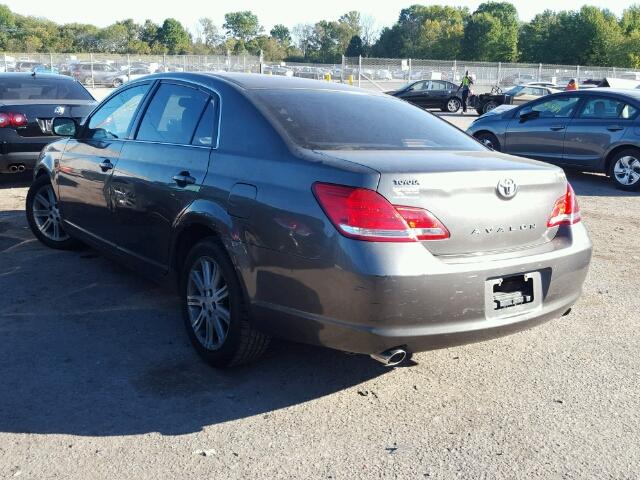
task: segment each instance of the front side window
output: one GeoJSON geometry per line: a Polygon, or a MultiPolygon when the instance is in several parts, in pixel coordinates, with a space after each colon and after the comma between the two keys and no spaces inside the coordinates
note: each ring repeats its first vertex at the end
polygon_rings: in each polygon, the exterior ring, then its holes
{"type": "Polygon", "coordinates": [[[424,81],[423,81],[413,84],[409,89],[409,91],[420,91],[427,90],[428,86],[428,82],[424,81]]]}
{"type": "Polygon", "coordinates": [[[634,107],[621,100],[609,98],[594,98],[586,101],[578,117],[586,119],[629,119],[635,117],[638,110],[634,107]]]}
{"type": "Polygon", "coordinates": [[[136,139],[139,140],[190,145],[199,120],[210,97],[203,92],[193,88],[179,85],[163,84],[158,89],[148,107],[141,122],[136,139]]]}
{"type": "Polygon", "coordinates": [[[579,97],[565,96],[555,97],[536,104],[531,107],[528,107],[528,109],[539,112],[539,118],[567,118],[571,117],[578,103],[579,97]]]}
{"type": "Polygon", "coordinates": [[[125,138],[128,132],[139,104],[149,88],[149,84],[145,84],[130,88],[109,99],[105,104],[101,105],[97,111],[93,114],[88,124],[87,138],[98,139],[106,139],[125,138]]]}
{"type": "Polygon", "coordinates": [[[432,81],[431,84],[431,90],[446,90],[446,87],[444,82],[440,81],[432,81]]]}

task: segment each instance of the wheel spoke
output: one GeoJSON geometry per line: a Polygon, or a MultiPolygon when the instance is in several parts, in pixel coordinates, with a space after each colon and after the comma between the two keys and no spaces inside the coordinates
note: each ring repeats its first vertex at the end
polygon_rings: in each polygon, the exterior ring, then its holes
{"type": "Polygon", "coordinates": [[[224,321],[228,326],[230,322],[230,311],[225,308],[226,307],[218,306],[215,311],[217,317],[224,321]]]}
{"type": "Polygon", "coordinates": [[[50,185],[46,189],[46,193],[50,204],[51,206],[55,206],[57,202],[54,194],[53,189],[50,185]]]}
{"type": "Polygon", "coordinates": [[[52,235],[54,240],[58,240],[60,237],[59,230],[59,226],[58,222],[54,220],[53,222],[52,220],[53,229],[53,233],[52,235]]]}
{"type": "Polygon", "coordinates": [[[202,279],[201,276],[200,272],[199,272],[195,269],[191,271],[190,276],[191,279],[200,296],[204,296],[205,290],[204,284],[202,279]]]}
{"type": "Polygon", "coordinates": [[[49,216],[49,211],[47,210],[37,209],[33,209],[33,213],[35,217],[45,217],[49,216]]]}
{"type": "Polygon", "coordinates": [[[48,200],[44,198],[44,196],[40,193],[38,193],[37,195],[36,193],[35,200],[39,201],[37,202],[46,209],[50,209],[52,207],[51,206],[48,200]]]}
{"type": "Polygon", "coordinates": [[[203,282],[204,289],[208,289],[212,288],[211,282],[212,280],[212,273],[211,269],[212,265],[208,260],[204,259],[201,262],[201,267],[203,282]]]}
{"type": "Polygon", "coordinates": [[[219,302],[223,300],[228,297],[228,289],[227,285],[223,285],[222,287],[215,291],[214,296],[214,300],[215,302],[219,302]]]}
{"type": "Polygon", "coordinates": [[[191,295],[187,296],[187,302],[188,306],[193,307],[198,307],[202,308],[203,306],[203,297],[198,295],[191,295]]]}
{"type": "Polygon", "coordinates": [[[218,338],[218,344],[221,344],[225,337],[225,333],[223,325],[218,315],[215,315],[211,317],[211,321],[215,330],[217,338],[218,338]]]}
{"type": "Polygon", "coordinates": [[[47,218],[47,219],[40,227],[41,232],[46,233],[51,225],[52,223],[52,222],[51,218],[47,218]]]}
{"type": "Polygon", "coordinates": [[[207,316],[205,326],[206,326],[205,333],[205,347],[211,349],[216,345],[213,341],[213,334],[215,330],[213,324],[213,320],[212,316],[207,316]]]}
{"type": "Polygon", "coordinates": [[[201,327],[204,319],[205,318],[204,309],[200,310],[200,311],[195,319],[192,318],[192,326],[194,333],[198,334],[197,333],[201,327]]]}

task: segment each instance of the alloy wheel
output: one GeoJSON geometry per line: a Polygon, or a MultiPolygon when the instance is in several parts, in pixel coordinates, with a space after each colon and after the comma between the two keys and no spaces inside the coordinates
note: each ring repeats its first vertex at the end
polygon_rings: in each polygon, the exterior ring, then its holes
{"type": "Polygon", "coordinates": [[[63,229],[57,200],[51,184],[46,184],[35,195],[32,206],[32,211],[34,220],[39,231],[47,238],[56,242],[61,242],[70,238],[63,229]]]}
{"type": "Polygon", "coordinates": [[[447,104],[447,108],[449,112],[454,113],[458,111],[460,107],[460,102],[456,99],[450,99],[447,104]]]}
{"type": "Polygon", "coordinates": [[[616,178],[616,181],[622,185],[629,186],[635,185],[640,179],[640,160],[632,155],[627,155],[618,159],[614,167],[613,172],[616,178]]]}
{"type": "Polygon", "coordinates": [[[193,265],[189,273],[187,289],[187,304],[190,323],[196,337],[204,348],[211,351],[219,349],[223,344],[229,332],[231,307],[228,286],[221,269],[217,262],[209,257],[201,257],[193,265]]]}

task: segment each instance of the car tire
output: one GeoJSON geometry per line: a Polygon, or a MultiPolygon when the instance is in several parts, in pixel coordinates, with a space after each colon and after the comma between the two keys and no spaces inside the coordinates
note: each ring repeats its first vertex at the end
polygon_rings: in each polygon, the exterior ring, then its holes
{"type": "Polygon", "coordinates": [[[118,88],[123,85],[123,81],[122,80],[117,78],[118,79],[114,79],[113,84],[112,84],[114,88],[118,88]]]}
{"type": "Polygon", "coordinates": [[[495,151],[501,151],[501,147],[498,138],[493,134],[489,132],[480,132],[474,136],[475,138],[484,145],[488,147],[495,151]]]}
{"type": "Polygon", "coordinates": [[[455,97],[451,97],[453,98],[448,99],[446,104],[445,107],[444,111],[451,113],[456,113],[461,108],[462,104],[461,100],[455,97]]]}
{"type": "Polygon", "coordinates": [[[498,106],[498,103],[492,100],[489,101],[483,105],[482,110],[483,113],[486,113],[494,109],[498,106]]]}
{"type": "Polygon", "coordinates": [[[37,239],[42,243],[51,248],[63,250],[77,249],[82,245],[79,241],[71,237],[63,228],[60,213],[58,209],[58,202],[52,185],[47,175],[42,175],[33,182],[28,191],[26,201],[26,214],[28,223],[31,230],[37,239]]]}
{"type": "Polygon", "coordinates": [[[88,87],[93,87],[94,83],[91,77],[86,77],[83,81],[84,85],[88,87]]]}
{"type": "Polygon", "coordinates": [[[636,191],[640,189],[640,150],[632,148],[627,148],[616,153],[611,160],[609,164],[609,169],[608,173],[616,188],[626,191],[636,191]]]}
{"type": "Polygon", "coordinates": [[[477,108],[476,111],[479,116],[483,115],[483,110],[481,108],[477,108]]]}
{"type": "Polygon", "coordinates": [[[207,238],[196,244],[187,256],[180,274],[180,295],[185,326],[191,342],[198,353],[206,362],[215,367],[220,368],[235,366],[251,362],[263,354],[269,345],[270,337],[254,329],[250,323],[247,302],[234,267],[222,246],[214,238],[207,238]]]}

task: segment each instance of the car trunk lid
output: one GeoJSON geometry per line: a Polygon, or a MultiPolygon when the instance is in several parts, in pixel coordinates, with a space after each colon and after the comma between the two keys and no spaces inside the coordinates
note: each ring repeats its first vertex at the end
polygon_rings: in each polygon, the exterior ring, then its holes
{"type": "Polygon", "coordinates": [[[440,151],[336,151],[327,153],[345,160],[365,165],[378,171],[381,175],[378,191],[393,204],[427,209],[439,219],[451,233],[449,239],[422,242],[434,255],[462,255],[519,249],[542,244],[551,240],[557,229],[547,230],[547,221],[557,199],[566,192],[566,179],[561,169],[540,162],[512,157],[489,151],[460,152],[440,151]],[[516,193],[512,198],[502,187],[513,182],[516,193]]]}
{"type": "Polygon", "coordinates": [[[11,112],[24,114],[27,118],[28,122],[27,126],[16,128],[17,134],[24,137],[45,136],[52,136],[51,126],[53,118],[58,117],[70,117],[75,119],[79,122],[86,118],[96,104],[96,101],[84,100],[47,100],[35,99],[33,100],[5,100],[0,102],[0,112],[5,113],[11,112]]]}

